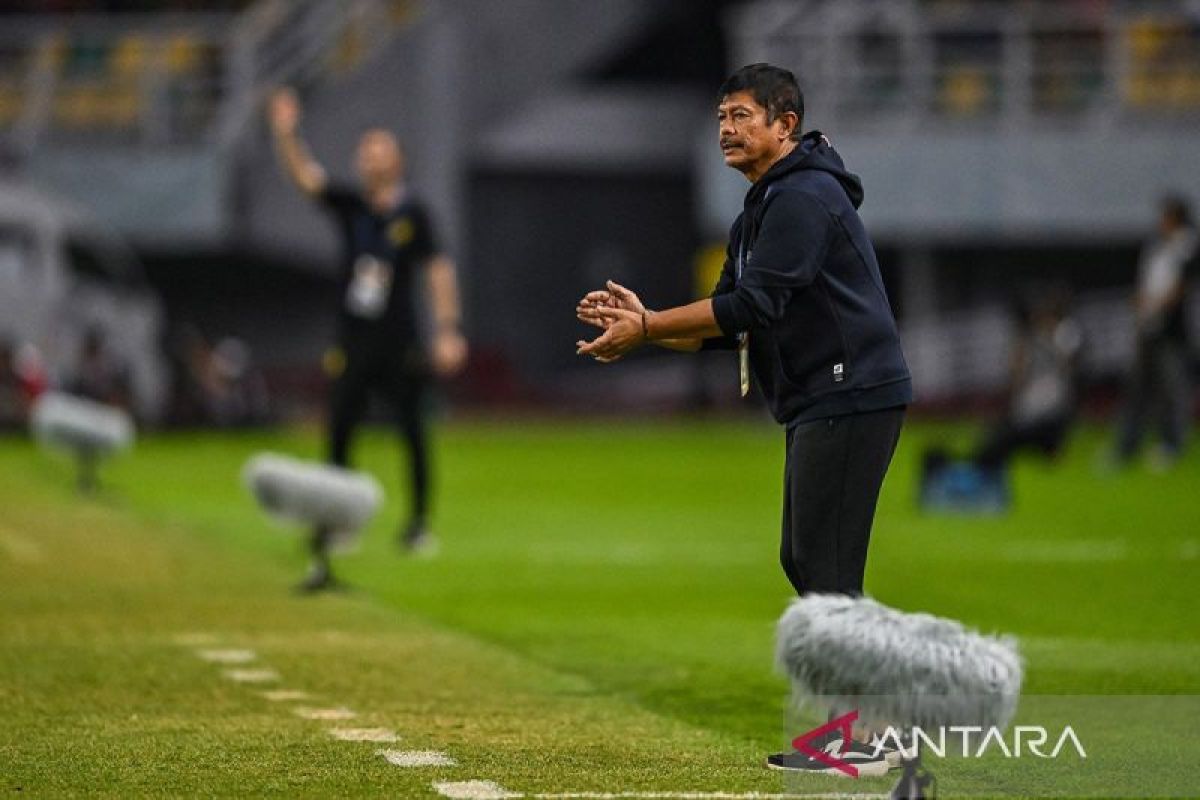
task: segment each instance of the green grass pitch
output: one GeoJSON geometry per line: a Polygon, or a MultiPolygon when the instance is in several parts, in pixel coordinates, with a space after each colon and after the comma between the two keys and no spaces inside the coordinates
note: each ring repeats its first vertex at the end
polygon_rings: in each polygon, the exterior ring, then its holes
{"type": "MultiPolygon", "coordinates": [[[[434,797],[434,781],[490,780],[514,792],[884,792],[893,779],[855,782],[822,777],[786,782],[761,767],[761,758],[799,733],[785,722],[786,683],[771,669],[773,625],[791,594],[777,564],[783,434],[767,424],[697,421],[669,423],[473,421],[448,424],[437,439],[437,559],[407,559],[394,544],[404,504],[399,482],[400,449],[386,430],[364,432],[358,443],[358,464],[382,478],[389,500],[356,552],[337,561],[353,591],[314,599],[288,593],[306,560],[298,539],[262,517],[238,481],[244,459],[262,448],[314,457],[321,451],[318,432],[153,435],[103,469],[101,493],[83,500],[73,494],[71,465],[18,438],[0,441],[0,792],[45,796],[233,795],[434,797]],[[311,706],[346,706],[359,715],[347,726],[390,728],[403,738],[396,746],[333,740],[330,723],[304,719],[261,693],[270,689],[304,690],[311,706]],[[194,653],[198,646],[251,649],[281,680],[263,685],[233,682],[194,653]],[[376,754],[381,747],[447,752],[459,765],[400,769],[376,754]]],[[[1167,714],[1199,695],[1200,456],[1194,453],[1165,476],[1138,467],[1118,475],[1098,475],[1092,465],[1103,440],[1097,430],[1077,435],[1061,463],[1018,462],[1012,513],[986,519],[920,515],[914,504],[917,461],[923,444],[967,429],[915,423],[907,427],[879,506],[867,579],[869,593],[889,605],[959,618],[980,629],[1019,635],[1028,666],[1025,694],[1113,696],[1172,695],[1167,714]]],[[[1058,774],[1047,792],[1100,796],[1148,758],[1197,764],[1196,737],[1147,736],[1148,751],[1119,745],[1134,721],[1119,719],[1093,738],[1093,757],[1058,774]]],[[[989,765],[945,763],[942,795],[1000,793],[1033,767],[1021,762],[994,759],[989,765]]],[[[1200,781],[1168,783],[1149,779],[1147,794],[1200,795],[1200,781]]]]}

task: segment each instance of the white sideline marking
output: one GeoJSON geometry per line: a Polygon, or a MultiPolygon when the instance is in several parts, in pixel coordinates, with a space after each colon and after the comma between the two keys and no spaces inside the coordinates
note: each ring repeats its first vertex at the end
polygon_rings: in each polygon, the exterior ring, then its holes
{"type": "Polygon", "coordinates": [[[397,742],[401,739],[395,732],[385,728],[335,728],[328,731],[330,736],[341,741],[361,741],[379,743],[392,743],[397,742]]]}
{"type": "Polygon", "coordinates": [[[24,564],[41,563],[44,559],[44,553],[42,547],[34,541],[4,529],[0,534],[0,550],[4,551],[12,561],[24,564]]]}
{"type": "Polygon", "coordinates": [[[223,671],[223,675],[230,680],[242,683],[268,683],[280,680],[280,674],[272,669],[228,669],[223,671]]]}
{"type": "Polygon", "coordinates": [[[439,794],[452,800],[506,800],[524,797],[521,793],[507,791],[492,781],[473,780],[460,782],[435,782],[431,785],[439,794]]]}
{"type": "Polygon", "coordinates": [[[313,720],[339,721],[352,719],[356,717],[356,713],[349,709],[343,707],[331,708],[321,708],[299,707],[294,709],[294,713],[303,718],[313,720]]]}
{"type": "Polygon", "coordinates": [[[284,702],[308,699],[310,696],[308,692],[297,690],[269,690],[261,693],[263,697],[274,702],[284,702]]]}
{"type": "Polygon", "coordinates": [[[244,664],[256,661],[257,655],[253,650],[243,649],[202,649],[195,651],[198,657],[208,662],[226,664],[244,664]]]}
{"type": "Polygon", "coordinates": [[[394,766],[409,768],[414,767],[445,766],[456,766],[457,762],[446,754],[436,751],[415,751],[381,750],[377,752],[394,766]]]}

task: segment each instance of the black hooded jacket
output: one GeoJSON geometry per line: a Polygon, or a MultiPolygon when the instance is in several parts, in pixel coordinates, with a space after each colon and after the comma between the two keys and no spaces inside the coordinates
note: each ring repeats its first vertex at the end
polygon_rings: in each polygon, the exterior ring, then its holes
{"type": "Polygon", "coordinates": [[[841,158],[819,131],[806,134],[794,151],[771,167],[748,191],[743,210],[731,229],[726,261],[713,297],[714,315],[726,338],[706,341],[705,348],[736,346],[736,336],[748,331],[750,360],[755,380],[778,423],[789,425],[816,419],[901,406],[911,403],[911,380],[872,244],[856,211],[864,199],[861,181],[845,169],[841,158]]]}

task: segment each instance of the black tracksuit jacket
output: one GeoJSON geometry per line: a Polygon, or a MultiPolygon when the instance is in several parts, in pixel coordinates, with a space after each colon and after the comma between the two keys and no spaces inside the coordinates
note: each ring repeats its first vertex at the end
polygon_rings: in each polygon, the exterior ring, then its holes
{"type": "Polygon", "coordinates": [[[842,159],[818,131],[806,134],[793,152],[773,166],[747,193],[743,211],[731,229],[725,266],[713,296],[713,311],[725,338],[706,340],[705,348],[736,347],[736,336],[748,332],[750,360],[755,380],[777,422],[788,426],[811,420],[908,405],[912,398],[911,380],[873,247],[857,212],[864,196],[859,178],[845,170],[842,159]]]}

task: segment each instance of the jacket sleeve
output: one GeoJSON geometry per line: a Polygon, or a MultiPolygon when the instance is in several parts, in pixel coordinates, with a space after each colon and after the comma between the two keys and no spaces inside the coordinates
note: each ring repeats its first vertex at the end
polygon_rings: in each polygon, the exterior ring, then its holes
{"type": "MultiPolygon", "coordinates": [[[[733,291],[735,284],[735,261],[733,253],[733,245],[734,239],[732,231],[726,249],[726,256],[722,270],[715,288],[711,295],[714,299],[719,296],[733,291]]],[[[701,340],[701,350],[732,350],[737,348],[737,338],[727,334],[719,337],[708,338],[701,340]]]]}
{"type": "Polygon", "coordinates": [[[728,335],[768,326],[781,316],[794,291],[804,288],[814,281],[824,260],[834,228],[832,216],[818,199],[808,193],[784,190],[773,196],[763,214],[761,226],[742,276],[732,291],[713,297],[713,310],[718,326],[728,335]]]}
{"type": "Polygon", "coordinates": [[[424,262],[431,258],[439,252],[438,238],[429,211],[425,206],[415,203],[411,210],[412,222],[414,229],[411,244],[414,258],[420,262],[424,262]]]}
{"type": "Polygon", "coordinates": [[[338,182],[329,182],[316,197],[317,202],[326,209],[340,216],[353,213],[362,202],[358,191],[352,186],[338,182]]]}

